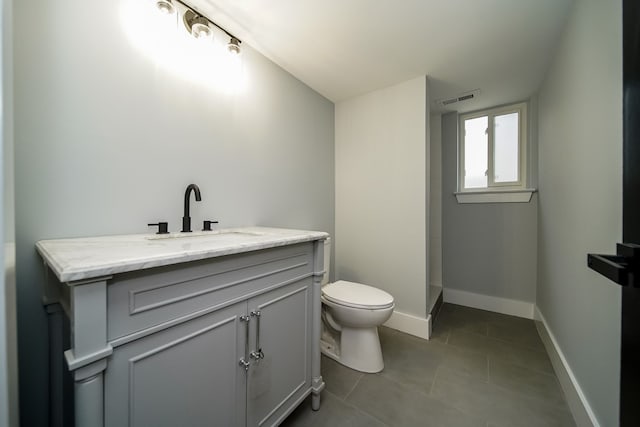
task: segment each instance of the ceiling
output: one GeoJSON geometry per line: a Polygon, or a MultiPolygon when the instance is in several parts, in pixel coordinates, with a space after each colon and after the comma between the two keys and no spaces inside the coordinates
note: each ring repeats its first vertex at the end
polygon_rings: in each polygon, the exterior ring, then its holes
{"type": "Polygon", "coordinates": [[[480,96],[475,100],[456,104],[456,110],[465,111],[525,99],[535,93],[543,78],[573,0],[186,0],[189,4],[330,100],[337,102],[422,75],[429,75],[431,100],[451,97],[463,92],[480,89],[480,96]]]}

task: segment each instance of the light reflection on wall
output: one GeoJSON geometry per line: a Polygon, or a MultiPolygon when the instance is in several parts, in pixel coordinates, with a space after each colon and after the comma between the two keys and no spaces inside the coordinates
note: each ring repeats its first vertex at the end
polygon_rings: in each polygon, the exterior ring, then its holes
{"type": "Polygon", "coordinates": [[[204,85],[225,93],[234,94],[245,92],[247,85],[247,79],[241,56],[229,54],[226,47],[229,37],[222,32],[214,29],[213,39],[197,39],[188,34],[182,22],[182,14],[164,15],[155,8],[154,2],[137,0],[123,0],[121,8],[121,20],[125,31],[132,44],[146,56],[160,66],[181,77],[195,83],[204,85]]]}

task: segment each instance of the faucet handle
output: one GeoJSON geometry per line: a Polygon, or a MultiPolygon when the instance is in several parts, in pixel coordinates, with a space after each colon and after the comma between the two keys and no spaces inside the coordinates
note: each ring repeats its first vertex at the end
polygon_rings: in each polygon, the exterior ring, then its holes
{"type": "Polygon", "coordinates": [[[220,222],[216,221],[205,220],[203,226],[203,230],[201,231],[212,231],[211,225],[213,224],[217,224],[220,222]]]}
{"type": "Polygon", "coordinates": [[[158,228],[158,232],[155,234],[169,234],[168,227],[168,222],[160,222],[156,223],[149,223],[148,226],[157,226],[158,228]]]}

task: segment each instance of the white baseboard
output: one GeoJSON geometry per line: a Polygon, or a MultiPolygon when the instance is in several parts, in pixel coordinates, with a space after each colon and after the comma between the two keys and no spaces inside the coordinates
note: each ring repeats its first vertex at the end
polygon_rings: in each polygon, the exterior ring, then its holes
{"type": "Polygon", "coordinates": [[[479,294],[466,291],[456,290],[444,286],[443,293],[444,302],[446,302],[471,307],[529,319],[533,319],[534,315],[534,304],[528,302],[503,298],[479,294]]]}
{"type": "Polygon", "coordinates": [[[550,358],[556,375],[563,390],[569,407],[577,426],[582,427],[601,427],[568,363],[564,355],[548,325],[543,315],[536,305],[535,312],[536,326],[550,358]]]}
{"type": "Polygon", "coordinates": [[[424,318],[404,313],[394,310],[390,318],[384,324],[384,326],[425,339],[429,339],[431,335],[431,314],[424,318]]]}

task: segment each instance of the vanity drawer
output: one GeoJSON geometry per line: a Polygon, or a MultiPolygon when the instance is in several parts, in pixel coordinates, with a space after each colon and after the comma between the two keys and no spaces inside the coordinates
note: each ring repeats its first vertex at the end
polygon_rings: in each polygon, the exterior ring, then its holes
{"type": "Polygon", "coordinates": [[[299,244],[221,257],[116,275],[109,283],[107,289],[107,334],[110,341],[167,323],[178,323],[290,283],[305,279],[312,281],[313,263],[313,244],[309,242],[299,244]]]}

